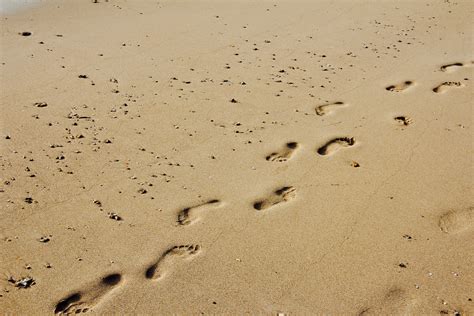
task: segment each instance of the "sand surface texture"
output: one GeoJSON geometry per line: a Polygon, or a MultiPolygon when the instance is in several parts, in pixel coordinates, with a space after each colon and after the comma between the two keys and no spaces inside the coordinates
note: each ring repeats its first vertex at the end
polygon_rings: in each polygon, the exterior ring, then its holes
{"type": "Polygon", "coordinates": [[[148,314],[330,314],[334,315],[427,314],[469,315],[474,313],[474,224],[472,103],[473,97],[473,4],[469,1],[234,1],[198,1],[52,0],[30,9],[1,17],[0,312],[15,314],[133,313],[148,314]]]}

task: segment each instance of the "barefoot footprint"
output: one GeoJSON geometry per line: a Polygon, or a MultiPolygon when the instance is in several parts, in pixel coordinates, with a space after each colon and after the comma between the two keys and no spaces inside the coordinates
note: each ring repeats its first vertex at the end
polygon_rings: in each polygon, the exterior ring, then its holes
{"type": "Polygon", "coordinates": [[[463,67],[464,65],[463,63],[459,62],[454,62],[456,63],[452,63],[444,65],[440,67],[440,70],[444,72],[451,71],[459,67],[463,67]]]}
{"type": "Polygon", "coordinates": [[[92,310],[97,305],[104,300],[107,295],[119,284],[121,283],[122,277],[120,274],[111,274],[102,278],[100,282],[94,286],[92,286],[86,290],[76,292],[59,301],[56,305],[54,311],[55,314],[75,314],[92,310]]]}
{"type": "Polygon", "coordinates": [[[253,204],[254,209],[259,211],[264,210],[279,204],[290,201],[296,197],[296,189],[291,186],[286,186],[274,191],[272,195],[266,198],[262,199],[258,201],[253,204]]]}
{"type": "Polygon", "coordinates": [[[436,93],[443,93],[452,88],[460,88],[464,87],[464,84],[458,81],[446,81],[433,88],[432,91],[436,93]]]}
{"type": "Polygon", "coordinates": [[[397,287],[393,287],[381,298],[377,300],[378,302],[372,306],[363,308],[358,314],[359,316],[366,315],[410,315],[414,314],[413,311],[416,306],[418,300],[415,298],[407,291],[397,287]]]}
{"type": "Polygon", "coordinates": [[[169,249],[162,254],[159,259],[146,270],[145,275],[146,279],[157,280],[162,279],[165,275],[169,273],[172,268],[185,261],[191,260],[195,256],[199,253],[201,249],[199,245],[194,245],[190,244],[188,245],[183,245],[175,246],[169,249]]]}
{"type": "Polygon", "coordinates": [[[182,209],[178,214],[177,219],[177,223],[181,226],[188,225],[198,220],[197,216],[200,212],[204,211],[210,207],[210,206],[217,207],[221,206],[222,204],[219,200],[215,199],[195,206],[182,209]]]}
{"type": "Polygon", "coordinates": [[[396,92],[401,92],[414,85],[414,83],[415,82],[408,80],[401,83],[395,85],[391,85],[385,88],[387,91],[396,92]]]}
{"type": "Polygon", "coordinates": [[[268,155],[266,158],[267,161],[278,162],[284,162],[290,159],[291,157],[299,146],[297,142],[289,142],[284,146],[286,147],[282,150],[278,152],[274,152],[268,155]]]}
{"type": "Polygon", "coordinates": [[[469,230],[474,228],[474,207],[469,207],[469,208],[457,210],[452,210],[447,212],[440,216],[438,224],[441,230],[445,233],[458,233],[464,231],[469,230]]]}
{"type": "Polygon", "coordinates": [[[315,111],[318,116],[323,116],[329,114],[335,110],[336,109],[341,107],[345,107],[348,105],[343,102],[338,101],[338,102],[331,103],[318,106],[315,109],[315,111]]]}
{"type": "Polygon", "coordinates": [[[345,147],[350,147],[354,145],[356,143],[354,138],[350,137],[340,137],[331,140],[324,145],[320,147],[317,151],[319,155],[328,155],[332,154],[345,147]]]}

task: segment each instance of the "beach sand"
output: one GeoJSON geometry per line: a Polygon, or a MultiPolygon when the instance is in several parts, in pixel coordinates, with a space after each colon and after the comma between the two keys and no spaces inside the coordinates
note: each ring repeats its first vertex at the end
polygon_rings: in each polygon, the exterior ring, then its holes
{"type": "Polygon", "coordinates": [[[88,312],[100,314],[196,314],[465,315],[474,314],[473,90],[473,4],[468,1],[227,1],[58,1],[50,0],[28,10],[1,16],[0,227],[0,314],[34,315],[88,312]]]}

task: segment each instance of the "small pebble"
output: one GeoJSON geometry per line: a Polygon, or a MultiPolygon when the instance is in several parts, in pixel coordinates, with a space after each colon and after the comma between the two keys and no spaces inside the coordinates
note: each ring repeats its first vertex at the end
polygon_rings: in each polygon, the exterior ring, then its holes
{"type": "Polygon", "coordinates": [[[48,243],[51,239],[52,235],[48,235],[50,236],[43,236],[38,239],[38,241],[44,243],[48,243]]]}
{"type": "Polygon", "coordinates": [[[13,283],[15,287],[26,289],[32,286],[36,283],[34,279],[30,277],[27,277],[16,280],[12,277],[11,276],[8,280],[8,282],[13,283]]]}
{"type": "Polygon", "coordinates": [[[117,214],[113,212],[109,212],[111,213],[108,213],[108,217],[111,219],[118,221],[122,221],[123,219],[117,214]]]}
{"type": "Polygon", "coordinates": [[[33,106],[41,108],[46,107],[49,105],[45,102],[37,102],[33,104],[35,105],[33,106]]]}

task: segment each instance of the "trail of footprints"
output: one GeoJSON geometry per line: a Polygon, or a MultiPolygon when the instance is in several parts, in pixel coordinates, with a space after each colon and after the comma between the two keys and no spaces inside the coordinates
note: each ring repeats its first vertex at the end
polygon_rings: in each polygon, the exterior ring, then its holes
{"type": "MultiPolygon", "coordinates": [[[[120,286],[123,282],[121,274],[115,273],[103,277],[98,283],[88,287],[84,290],[74,292],[59,301],[55,306],[54,313],[64,315],[84,313],[92,310],[110,296],[114,290],[120,286]]],[[[171,247],[167,250],[159,257],[157,261],[150,265],[145,271],[144,275],[146,279],[157,281],[163,278],[178,266],[192,259],[200,252],[200,245],[179,245],[171,247]]]]}
{"type": "MultiPolygon", "coordinates": [[[[445,81],[434,87],[432,90],[434,93],[441,94],[446,92],[454,88],[461,88],[465,87],[465,83],[464,85],[461,81],[445,81]]],[[[453,72],[463,67],[470,67],[474,64],[474,60],[469,63],[456,62],[452,63],[443,65],[440,67],[440,71],[445,72],[453,72]]]]}
{"type": "MultiPolygon", "coordinates": [[[[91,285],[84,290],[74,292],[61,299],[54,307],[54,314],[75,314],[87,312],[100,304],[125,282],[121,274],[114,273],[105,276],[95,284],[91,285]]],[[[146,280],[157,281],[161,280],[167,275],[171,274],[174,269],[194,259],[201,251],[201,246],[197,244],[175,245],[163,252],[159,258],[147,267],[143,273],[146,280]]],[[[439,216],[438,225],[442,232],[449,234],[462,232],[474,228],[474,206],[465,209],[449,211],[439,216]]],[[[289,203],[296,198],[296,188],[292,186],[283,186],[264,197],[259,199],[253,203],[253,208],[258,212],[267,211],[272,208],[289,203]]],[[[182,209],[177,212],[176,225],[181,227],[190,225],[198,221],[202,213],[210,212],[223,206],[223,202],[218,199],[213,199],[206,202],[182,209]]],[[[343,136],[331,139],[317,148],[316,153],[321,156],[330,156],[339,151],[357,145],[354,137],[343,136]]],[[[301,145],[293,140],[285,144],[282,148],[265,156],[266,161],[279,163],[286,162],[292,158],[301,145]]],[[[317,116],[324,116],[349,105],[340,101],[316,106],[315,111],[317,116]]],[[[414,85],[414,81],[405,81],[385,88],[388,92],[402,92],[414,85]]],[[[436,93],[442,93],[453,87],[463,87],[463,83],[447,81],[432,89],[436,93]]],[[[440,66],[441,72],[450,72],[460,67],[471,66],[474,62],[468,65],[458,62],[440,66]]],[[[400,126],[407,126],[412,123],[412,119],[406,116],[397,116],[393,118],[400,126]]],[[[391,291],[387,296],[387,301],[393,301],[394,305],[398,305],[398,291],[391,291]]],[[[376,308],[366,308],[360,312],[360,315],[370,314],[376,308]]]]}
{"type": "MultiPolygon", "coordinates": [[[[444,93],[449,90],[453,88],[462,88],[466,86],[461,82],[459,81],[445,81],[434,87],[432,90],[435,93],[444,93]]],[[[388,91],[395,92],[403,92],[414,85],[414,81],[406,81],[395,85],[386,86],[388,87],[384,88],[388,91]]],[[[320,115],[322,114],[317,114],[320,115]]]]}
{"type": "MultiPolygon", "coordinates": [[[[445,81],[432,88],[432,92],[439,94],[444,93],[454,88],[462,88],[466,86],[460,81],[445,81]]],[[[453,72],[463,67],[471,67],[474,65],[474,61],[468,62],[470,63],[455,62],[443,65],[438,69],[442,72],[453,72]]],[[[403,82],[388,86],[384,89],[391,92],[404,92],[409,88],[415,85],[415,81],[407,80],[403,82]]]]}

